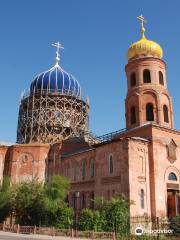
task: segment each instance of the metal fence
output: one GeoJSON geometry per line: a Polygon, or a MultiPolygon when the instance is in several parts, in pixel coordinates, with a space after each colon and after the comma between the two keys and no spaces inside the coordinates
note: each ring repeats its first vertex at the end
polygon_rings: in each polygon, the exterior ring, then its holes
{"type": "Polygon", "coordinates": [[[73,238],[97,239],[112,240],[117,240],[121,239],[125,240],[145,239],[168,239],[175,240],[180,239],[180,217],[175,219],[161,218],[155,217],[157,218],[145,217],[131,217],[128,222],[126,231],[118,232],[116,234],[116,229],[118,229],[118,226],[116,226],[113,232],[104,232],[86,231],[82,231],[71,229],[59,229],[52,227],[48,227],[26,226],[21,226],[17,224],[11,225],[4,223],[0,225],[0,231],[10,232],[15,233],[30,234],[34,234],[54,236],[61,236],[73,238]]]}
{"type": "Polygon", "coordinates": [[[5,223],[1,224],[0,225],[0,231],[15,233],[28,234],[35,234],[53,236],[61,236],[73,238],[78,238],[95,239],[114,240],[116,239],[115,234],[115,232],[102,232],[86,231],[82,231],[71,229],[57,229],[53,227],[52,228],[48,227],[27,226],[20,226],[19,224],[9,225],[5,223]]]}

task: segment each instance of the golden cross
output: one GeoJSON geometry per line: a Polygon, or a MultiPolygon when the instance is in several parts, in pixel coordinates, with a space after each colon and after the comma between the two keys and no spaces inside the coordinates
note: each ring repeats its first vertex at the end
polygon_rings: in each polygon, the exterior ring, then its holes
{"type": "Polygon", "coordinates": [[[142,14],[136,18],[140,21],[141,25],[141,27],[144,27],[144,23],[148,23],[147,22],[143,16],[142,14]]]}
{"type": "Polygon", "coordinates": [[[144,25],[144,23],[148,23],[147,22],[143,16],[142,14],[136,18],[140,21],[141,27],[141,32],[143,39],[145,37],[144,34],[145,30],[144,25]]]}

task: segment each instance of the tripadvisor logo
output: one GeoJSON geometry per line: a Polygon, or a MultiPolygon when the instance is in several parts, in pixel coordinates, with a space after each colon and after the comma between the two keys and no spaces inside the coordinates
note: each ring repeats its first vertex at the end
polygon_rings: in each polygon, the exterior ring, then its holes
{"type": "Polygon", "coordinates": [[[163,234],[173,234],[173,230],[171,229],[144,229],[140,226],[137,226],[135,229],[135,235],[140,236],[144,234],[150,234],[154,235],[163,234]]]}
{"type": "Polygon", "coordinates": [[[138,226],[139,227],[136,227],[135,231],[135,235],[140,236],[143,234],[143,230],[142,227],[138,226]]]}

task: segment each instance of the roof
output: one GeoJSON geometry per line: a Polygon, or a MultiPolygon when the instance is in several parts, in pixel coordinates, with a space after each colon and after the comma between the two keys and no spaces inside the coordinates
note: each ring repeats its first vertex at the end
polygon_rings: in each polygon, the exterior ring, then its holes
{"type": "Polygon", "coordinates": [[[30,91],[31,93],[38,92],[47,92],[54,93],[54,92],[65,95],[69,95],[77,97],[81,97],[81,88],[79,83],[76,78],[72,75],[68,73],[61,68],[57,62],[52,68],[37,75],[32,82],[30,87],[30,91]]]}

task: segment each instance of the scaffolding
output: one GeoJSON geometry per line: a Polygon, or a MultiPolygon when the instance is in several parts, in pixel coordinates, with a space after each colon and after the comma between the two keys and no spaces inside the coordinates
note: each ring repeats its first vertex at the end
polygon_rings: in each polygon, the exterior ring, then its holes
{"type": "Polygon", "coordinates": [[[78,137],[83,135],[88,132],[89,126],[89,101],[84,101],[81,97],[77,97],[73,96],[70,92],[66,93],[55,91],[48,90],[46,91],[40,91],[32,92],[23,95],[20,102],[18,122],[17,135],[17,143],[29,143],[33,142],[46,143],[54,143],[59,141],[64,140],[72,136],[78,137]]]}

